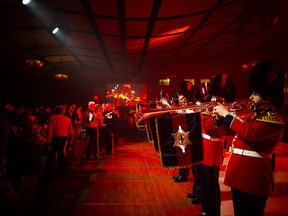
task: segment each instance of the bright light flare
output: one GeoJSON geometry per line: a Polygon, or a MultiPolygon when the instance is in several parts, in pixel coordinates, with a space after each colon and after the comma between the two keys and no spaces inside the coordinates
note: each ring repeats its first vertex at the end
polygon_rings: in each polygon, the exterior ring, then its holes
{"type": "Polygon", "coordinates": [[[22,0],[22,4],[27,5],[32,1],[30,0],[22,0]]]}
{"type": "Polygon", "coordinates": [[[52,33],[55,34],[59,31],[59,28],[57,27],[53,29],[52,33]]]}

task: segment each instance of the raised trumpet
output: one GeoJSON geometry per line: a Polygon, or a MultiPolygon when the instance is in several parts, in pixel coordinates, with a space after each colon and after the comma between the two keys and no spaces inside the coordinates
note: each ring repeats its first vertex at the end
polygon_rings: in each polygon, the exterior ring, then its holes
{"type": "MultiPolygon", "coordinates": [[[[214,115],[213,110],[213,108],[218,105],[217,104],[216,102],[205,102],[207,103],[202,103],[198,105],[185,106],[169,108],[152,108],[146,109],[140,108],[136,110],[136,117],[138,122],[148,119],[148,118],[160,116],[164,114],[170,113],[174,113],[185,114],[199,112],[205,114],[203,113],[210,115],[214,115]]],[[[240,112],[252,111],[251,106],[249,102],[249,100],[237,100],[236,102],[232,103],[224,103],[224,104],[231,112],[242,111],[240,112]]]]}

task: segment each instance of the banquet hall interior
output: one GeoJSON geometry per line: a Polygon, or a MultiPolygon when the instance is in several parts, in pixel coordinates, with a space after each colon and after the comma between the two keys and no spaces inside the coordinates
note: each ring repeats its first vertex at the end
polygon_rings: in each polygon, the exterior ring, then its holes
{"type": "MultiPolygon", "coordinates": [[[[68,107],[87,109],[88,103],[92,101],[99,105],[110,103],[119,111],[118,134],[120,139],[115,143],[112,156],[99,151],[99,160],[85,160],[73,161],[65,177],[59,176],[53,181],[46,179],[47,155],[42,155],[39,165],[40,169],[40,176],[26,175],[10,187],[23,196],[18,196],[22,216],[38,216],[123,215],[167,216],[172,215],[200,215],[201,205],[192,204],[186,193],[191,193],[194,180],[191,171],[186,182],[174,182],[172,177],[178,174],[178,165],[166,166],[162,160],[162,154],[157,147],[158,143],[157,134],[152,136],[146,121],[137,119],[141,113],[141,107],[155,108],[165,92],[171,96],[173,91],[178,91],[180,84],[184,81],[192,82],[195,94],[198,86],[211,81],[212,76],[225,74],[233,79],[237,91],[236,101],[247,100],[250,96],[247,88],[251,68],[258,62],[264,60],[274,60],[282,64],[285,69],[284,105],[278,110],[286,124],[288,120],[288,83],[287,79],[288,59],[288,1],[284,0],[146,0],[139,1],[128,0],[0,0],[0,68],[1,72],[0,87],[0,95],[1,117],[7,107],[17,111],[28,107],[32,115],[36,113],[36,109],[48,110],[51,115],[55,107],[64,104],[68,107]]],[[[288,190],[288,131],[285,126],[283,137],[274,151],[276,157],[273,194],[268,199],[264,216],[287,216],[288,190]]],[[[221,216],[234,216],[231,189],[223,183],[225,170],[230,155],[229,146],[223,150],[223,163],[220,169],[219,181],[221,192],[221,216]]],[[[82,139],[83,131],[78,132],[75,142],[79,140],[87,145],[86,140],[82,139]]],[[[1,134],[7,126],[1,118],[1,134]]],[[[1,176],[5,172],[3,159],[1,163],[1,176]]],[[[6,149],[1,145],[1,160],[6,149]]],[[[0,195],[0,205],[3,200],[0,195]]],[[[6,181],[0,178],[1,183],[6,181]]]]}

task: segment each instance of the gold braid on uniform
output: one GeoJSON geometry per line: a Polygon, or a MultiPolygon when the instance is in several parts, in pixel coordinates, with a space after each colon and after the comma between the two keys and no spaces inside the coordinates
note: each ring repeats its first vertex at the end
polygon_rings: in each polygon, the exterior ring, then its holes
{"type": "Polygon", "coordinates": [[[269,123],[282,124],[283,124],[283,122],[279,120],[274,112],[270,111],[268,113],[267,111],[263,117],[263,115],[256,118],[257,121],[265,122],[269,123]]]}

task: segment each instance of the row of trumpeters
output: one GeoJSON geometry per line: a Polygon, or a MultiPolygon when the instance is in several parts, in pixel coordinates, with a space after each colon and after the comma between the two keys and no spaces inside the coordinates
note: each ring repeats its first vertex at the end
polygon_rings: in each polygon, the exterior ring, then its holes
{"type": "MultiPolygon", "coordinates": [[[[171,113],[185,114],[194,112],[198,112],[213,115],[213,109],[215,105],[216,107],[218,101],[214,98],[212,98],[211,102],[206,102],[202,103],[200,102],[196,102],[196,104],[189,104],[189,103],[181,106],[162,108],[153,108],[142,106],[140,105],[136,106],[136,121],[139,122],[149,118],[154,117],[160,116],[164,114],[171,113]]],[[[231,112],[244,112],[251,111],[251,104],[249,100],[242,99],[238,99],[240,100],[237,100],[233,103],[226,103],[222,100],[223,101],[219,101],[224,104],[228,107],[231,112]]]]}

